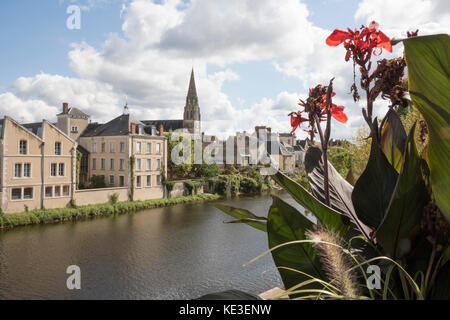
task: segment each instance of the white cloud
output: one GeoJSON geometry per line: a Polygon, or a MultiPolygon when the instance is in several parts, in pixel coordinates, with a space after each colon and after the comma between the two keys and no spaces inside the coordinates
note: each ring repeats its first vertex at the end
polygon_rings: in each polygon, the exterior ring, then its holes
{"type": "MultiPolygon", "coordinates": [[[[334,86],[336,93],[335,103],[346,106],[349,121],[347,125],[336,124],[333,128],[333,136],[338,137],[347,136],[363,123],[360,106],[354,103],[349,93],[353,75],[351,62],[344,62],[345,51],[342,47],[330,48],[324,42],[331,31],[317,27],[310,21],[308,7],[299,0],[284,0],[282,4],[269,0],[192,0],[189,5],[180,0],[168,0],[157,3],[147,0],[135,0],[123,5],[120,14],[123,20],[122,29],[123,34],[110,34],[100,48],[96,48],[85,42],[74,44],[68,55],[71,68],[79,77],[72,78],[42,73],[32,77],[20,77],[14,84],[14,93],[0,94],[0,110],[13,116],[18,113],[9,106],[15,106],[22,111],[20,117],[36,121],[42,116],[34,110],[37,104],[48,111],[58,108],[65,100],[92,115],[93,120],[106,121],[120,113],[126,97],[132,113],[140,119],[181,119],[191,69],[194,65],[204,130],[209,134],[219,134],[224,137],[237,131],[250,130],[256,125],[267,125],[278,131],[289,131],[288,113],[297,109],[298,98],[306,98],[306,89],[319,83],[327,84],[331,77],[335,77],[334,86]],[[234,69],[234,62],[267,61],[273,62],[274,71],[299,80],[304,86],[303,93],[281,92],[273,99],[264,96],[262,91],[260,102],[243,109],[242,98],[235,107],[223,90],[225,81],[240,81],[239,68],[234,69]],[[219,66],[219,71],[211,74],[208,70],[209,66],[219,66]]],[[[413,22],[426,31],[448,29],[448,2],[426,0],[413,2],[409,1],[364,1],[359,4],[355,19],[379,20],[384,31],[390,36],[411,29],[415,29],[413,22]]],[[[94,6],[104,3],[100,1],[79,2],[94,6]]],[[[380,106],[375,112],[382,112],[380,106]]],[[[402,54],[399,46],[397,53],[402,54]]]]}

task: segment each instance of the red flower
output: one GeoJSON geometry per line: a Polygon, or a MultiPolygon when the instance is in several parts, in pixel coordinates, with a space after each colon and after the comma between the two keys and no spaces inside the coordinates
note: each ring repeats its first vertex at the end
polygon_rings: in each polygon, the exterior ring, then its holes
{"type": "Polygon", "coordinates": [[[374,21],[368,27],[364,27],[362,31],[347,29],[348,31],[339,28],[334,30],[326,40],[327,45],[332,46],[337,46],[343,43],[347,51],[345,59],[347,62],[351,55],[356,56],[361,56],[361,59],[366,58],[367,54],[370,56],[373,52],[376,56],[382,53],[382,48],[392,53],[392,48],[389,37],[388,37],[382,32],[378,30],[379,24],[374,21]],[[377,54],[373,51],[377,48],[381,50],[377,54]]]}
{"type": "Polygon", "coordinates": [[[296,113],[294,112],[290,114],[291,118],[291,125],[293,129],[292,129],[291,133],[293,133],[298,127],[301,123],[309,121],[308,119],[302,117],[300,111],[299,111],[296,113]]]}
{"type": "MultiPolygon", "coordinates": [[[[342,123],[346,123],[348,119],[347,115],[342,111],[344,110],[344,106],[338,106],[334,104],[332,104],[332,106],[331,115],[338,121],[342,123]]],[[[323,111],[322,110],[322,115],[325,115],[327,112],[327,102],[326,95],[325,93],[322,97],[323,101],[322,107],[323,111]]],[[[334,97],[336,93],[334,91],[331,96],[334,97]]]]}

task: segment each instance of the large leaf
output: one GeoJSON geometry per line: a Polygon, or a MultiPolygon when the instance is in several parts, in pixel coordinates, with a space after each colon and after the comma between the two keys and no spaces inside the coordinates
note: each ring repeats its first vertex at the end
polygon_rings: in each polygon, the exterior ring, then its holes
{"type": "Polygon", "coordinates": [[[262,231],[266,232],[267,230],[266,224],[267,218],[257,216],[247,210],[233,207],[221,204],[215,204],[215,207],[227,214],[237,219],[227,223],[245,223],[252,227],[262,231]]]}
{"type": "MultiPolygon", "coordinates": [[[[269,212],[267,225],[269,248],[273,248],[282,244],[293,241],[306,239],[306,232],[314,229],[314,224],[298,211],[276,196],[273,196],[273,203],[269,212]]],[[[301,271],[314,277],[324,280],[321,268],[320,262],[312,245],[308,243],[292,244],[280,247],[272,251],[272,256],[277,267],[289,268],[301,271]]],[[[290,288],[297,284],[312,279],[297,272],[292,271],[281,268],[279,271],[286,289],[290,288]]]]}
{"type": "Polygon", "coordinates": [[[397,180],[398,174],[390,164],[386,158],[379,145],[377,125],[377,119],[373,121],[374,133],[372,136],[372,142],[371,151],[367,165],[363,173],[356,183],[352,195],[352,201],[355,209],[360,220],[367,225],[376,229],[380,224],[385,214],[390,202],[397,180]]]}
{"type": "Polygon", "coordinates": [[[381,133],[380,146],[388,161],[395,169],[399,174],[402,166],[402,160],[406,142],[407,140],[407,135],[404,128],[400,118],[397,113],[390,108],[385,117],[381,126],[381,133]]]}
{"type": "Polygon", "coordinates": [[[393,196],[390,207],[388,208],[387,213],[377,232],[377,240],[388,254],[394,259],[402,257],[408,250],[409,237],[414,228],[420,223],[422,212],[424,207],[429,200],[428,193],[422,176],[420,159],[416,147],[414,139],[415,124],[409,134],[408,140],[402,161],[403,164],[393,196]]]}
{"type": "Polygon", "coordinates": [[[342,235],[348,230],[348,226],[344,223],[343,218],[340,213],[324,204],[312,195],[300,185],[279,171],[278,173],[272,176],[272,177],[278,184],[286,189],[292,196],[299,203],[306,209],[313,213],[320,223],[325,226],[330,230],[342,235]]]}
{"type": "Polygon", "coordinates": [[[430,169],[430,176],[431,184],[436,203],[446,218],[450,221],[450,170],[446,167],[450,162],[450,57],[450,37],[446,34],[409,38],[404,40],[405,54],[408,69],[409,85],[409,91],[413,102],[424,118],[427,124],[429,133],[429,141],[427,151],[427,162],[430,169]]]}
{"type": "MultiPolygon", "coordinates": [[[[360,221],[357,216],[351,198],[353,190],[353,186],[344,179],[334,167],[331,163],[328,162],[328,174],[330,201],[330,204],[333,209],[341,213],[348,218],[357,230],[368,238],[371,230],[360,221]]],[[[322,151],[319,147],[311,146],[307,151],[305,155],[305,168],[312,191],[313,195],[322,202],[325,203],[324,178],[324,167],[322,151]]]]}

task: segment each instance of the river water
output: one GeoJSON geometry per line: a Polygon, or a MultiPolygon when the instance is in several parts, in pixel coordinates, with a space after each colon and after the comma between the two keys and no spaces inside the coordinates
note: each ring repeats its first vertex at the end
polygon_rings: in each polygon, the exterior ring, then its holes
{"type": "MultiPolygon", "coordinates": [[[[0,299],[191,299],[209,293],[231,289],[238,289],[257,294],[279,285],[281,281],[270,254],[246,267],[242,265],[268,249],[266,233],[254,229],[246,225],[222,223],[232,219],[208,202],[147,210],[132,214],[104,217],[83,221],[25,227],[0,232],[0,299]],[[78,265],[81,270],[81,290],[67,290],[66,281],[69,276],[66,272],[68,265],[78,265]]],[[[268,195],[216,201],[238,207],[247,208],[256,214],[266,216],[273,199],[268,195]]],[[[288,195],[282,193],[281,198],[288,199],[288,195]]]]}

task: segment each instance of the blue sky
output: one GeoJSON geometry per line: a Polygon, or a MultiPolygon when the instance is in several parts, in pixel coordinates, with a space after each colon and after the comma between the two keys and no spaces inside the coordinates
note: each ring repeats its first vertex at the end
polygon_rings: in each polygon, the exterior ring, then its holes
{"type": "MultiPolygon", "coordinates": [[[[121,111],[126,96],[133,112],[140,118],[180,118],[191,66],[195,66],[200,105],[206,123],[204,128],[222,136],[251,128],[258,124],[269,125],[281,131],[288,130],[286,114],[296,108],[296,100],[318,81],[326,81],[333,76],[348,77],[351,67],[343,61],[342,50],[329,51],[323,42],[326,35],[337,27],[357,27],[373,18],[378,20],[386,31],[399,36],[411,27],[413,18],[425,33],[448,30],[448,6],[446,1],[417,0],[413,1],[399,0],[394,4],[386,0],[377,1],[359,0],[270,0],[229,0],[164,1],[138,0],[2,0],[0,4],[0,36],[4,44],[0,53],[0,112],[27,121],[35,121],[42,117],[51,118],[64,99],[90,112],[94,120],[104,121],[121,111]],[[66,29],[67,7],[73,4],[82,7],[80,31],[66,29]],[[382,10],[389,4],[389,15],[382,10]],[[404,13],[407,5],[411,19],[404,13]]],[[[348,128],[338,127],[334,133],[336,137],[349,136],[352,130],[362,124],[358,108],[347,95],[349,80],[340,82],[342,103],[349,109],[350,121],[348,128]]]]}

